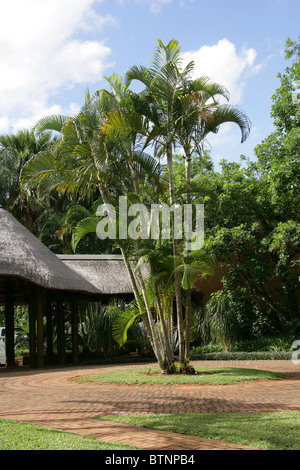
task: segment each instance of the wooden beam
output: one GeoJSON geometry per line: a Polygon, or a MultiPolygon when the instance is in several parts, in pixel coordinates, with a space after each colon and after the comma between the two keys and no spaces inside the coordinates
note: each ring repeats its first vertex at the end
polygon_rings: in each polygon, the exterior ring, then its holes
{"type": "Polygon", "coordinates": [[[29,306],[28,310],[29,314],[29,363],[31,368],[35,368],[37,364],[36,351],[36,330],[35,326],[36,316],[36,309],[34,297],[35,297],[34,286],[31,285],[29,289],[29,306]]]}
{"type": "Polygon", "coordinates": [[[6,363],[7,367],[11,367],[15,366],[15,352],[14,345],[15,341],[14,332],[14,295],[12,282],[8,278],[5,283],[5,311],[6,343],[6,363]]]}
{"type": "Polygon", "coordinates": [[[60,365],[64,365],[66,361],[65,346],[65,320],[64,315],[63,300],[62,293],[60,292],[58,293],[57,294],[57,342],[58,360],[58,364],[60,365]]]}
{"type": "Polygon", "coordinates": [[[47,361],[48,365],[52,365],[53,363],[53,320],[52,301],[52,297],[51,292],[47,291],[46,310],[46,327],[47,349],[47,361]]]}
{"type": "Polygon", "coordinates": [[[44,345],[43,322],[43,290],[39,287],[36,288],[36,292],[35,299],[36,304],[37,332],[37,367],[40,368],[44,367],[44,345]]]}
{"type": "Polygon", "coordinates": [[[72,359],[74,364],[77,365],[79,364],[79,353],[78,332],[78,301],[76,293],[73,293],[71,297],[71,316],[72,338],[72,359]]]}

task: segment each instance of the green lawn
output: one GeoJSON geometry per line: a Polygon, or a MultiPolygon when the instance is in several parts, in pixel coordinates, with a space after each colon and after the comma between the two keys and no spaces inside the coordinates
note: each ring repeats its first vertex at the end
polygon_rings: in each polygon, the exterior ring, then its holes
{"type": "Polygon", "coordinates": [[[96,439],[83,437],[75,434],[49,428],[36,426],[32,424],[16,421],[0,420],[0,450],[137,450],[133,447],[131,447],[118,443],[97,441],[96,439]]]}
{"type": "Polygon", "coordinates": [[[151,369],[147,368],[135,369],[105,371],[81,377],[76,379],[77,383],[94,382],[100,385],[107,383],[121,383],[131,385],[154,384],[167,385],[189,383],[204,384],[208,383],[217,385],[232,384],[242,381],[263,379],[264,380],[285,378],[284,374],[253,369],[233,368],[224,367],[222,368],[207,367],[205,368],[196,368],[197,375],[176,374],[170,375],[161,375],[159,369],[151,369]]]}
{"type": "Polygon", "coordinates": [[[218,440],[222,439],[228,442],[265,450],[300,450],[300,412],[278,412],[274,413],[235,413],[213,414],[182,414],[115,416],[106,416],[96,417],[99,419],[117,421],[165,431],[167,430],[183,434],[218,440]]]}

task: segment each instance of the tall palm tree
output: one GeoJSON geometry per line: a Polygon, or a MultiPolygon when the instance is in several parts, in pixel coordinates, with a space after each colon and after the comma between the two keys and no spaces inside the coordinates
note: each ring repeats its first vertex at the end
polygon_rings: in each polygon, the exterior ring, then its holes
{"type": "Polygon", "coordinates": [[[0,164],[1,168],[0,172],[1,190],[2,195],[0,202],[4,207],[15,214],[32,233],[34,230],[34,222],[37,216],[40,206],[34,191],[27,188],[23,188],[20,184],[21,176],[23,167],[32,157],[37,156],[41,157],[50,149],[54,142],[53,138],[49,132],[37,137],[33,130],[21,130],[14,134],[0,135],[0,164]]]}
{"type": "MultiPolygon", "coordinates": [[[[191,75],[194,65],[192,61],[183,69],[178,41],[172,40],[165,46],[159,39],[151,67],[134,66],[127,73],[127,81],[138,80],[145,85],[145,90],[140,98],[136,100],[136,108],[148,118],[151,122],[147,143],[154,139],[156,148],[165,153],[168,167],[170,202],[172,206],[176,202],[175,197],[173,171],[173,149],[177,143],[185,150],[187,203],[191,203],[191,188],[190,184],[191,166],[191,159],[194,151],[201,153],[205,139],[210,132],[217,132],[221,124],[225,122],[235,122],[241,128],[243,142],[247,137],[250,127],[249,118],[236,108],[229,105],[220,105],[215,98],[219,96],[229,98],[227,90],[222,86],[212,82],[205,76],[192,81],[191,75]]],[[[175,274],[175,284],[179,347],[179,358],[181,362],[189,353],[190,312],[191,306],[191,288],[186,293],[187,298],[186,307],[186,341],[184,342],[182,303],[180,285],[180,278],[177,270],[180,250],[179,244],[173,236],[173,250],[175,274]]]]}
{"type": "MultiPolygon", "coordinates": [[[[159,190],[162,183],[160,164],[153,158],[141,151],[140,136],[146,131],[141,131],[143,124],[143,117],[133,109],[130,95],[121,78],[115,75],[107,79],[111,87],[110,91],[102,90],[101,95],[105,112],[105,118],[99,127],[99,135],[106,137],[105,144],[111,147],[115,155],[120,161],[123,173],[122,178],[127,171],[131,184],[127,191],[134,194],[135,202],[141,203],[140,183],[145,184],[144,177],[147,183],[159,190]]],[[[137,241],[134,249],[131,241],[117,239],[116,244],[121,250],[135,294],[136,302],[152,343],[153,348],[161,368],[165,369],[165,360],[160,350],[160,332],[153,319],[147,286],[143,271],[139,269],[137,261],[141,254],[141,242],[137,241]],[[132,263],[137,266],[134,273],[132,263]]],[[[80,222],[74,231],[74,249],[80,239],[87,233],[96,229],[98,218],[88,218],[80,222]]]]}
{"type": "MultiPolygon", "coordinates": [[[[148,136],[148,142],[153,141],[164,150],[167,160],[169,183],[170,204],[172,207],[175,202],[175,196],[173,170],[173,151],[176,140],[176,136],[180,106],[180,102],[179,97],[186,92],[186,86],[191,74],[192,68],[192,63],[188,64],[183,70],[179,46],[177,41],[172,40],[165,46],[159,38],[150,69],[142,66],[134,66],[127,72],[126,76],[129,83],[134,80],[138,80],[145,85],[144,102],[148,101],[149,105],[147,113],[152,122],[152,126],[151,131],[148,136]]],[[[177,319],[179,343],[179,360],[184,361],[184,341],[183,318],[180,277],[176,268],[178,259],[179,249],[178,242],[172,236],[175,273],[175,288],[177,319]]],[[[172,227],[174,229],[174,220],[172,227]]]]}
{"type": "MultiPolygon", "coordinates": [[[[121,180],[124,184],[124,191],[132,191],[139,197],[139,183],[141,176],[146,174],[149,182],[157,184],[161,172],[159,165],[155,159],[142,153],[139,148],[138,134],[131,131],[128,135],[126,131],[116,137],[110,127],[108,117],[104,126],[105,115],[109,114],[112,121],[115,110],[127,101],[126,89],[116,75],[108,79],[113,89],[109,92],[105,91],[97,92],[92,100],[87,94],[85,106],[78,115],[72,118],[56,117],[48,117],[42,120],[36,127],[39,132],[43,132],[49,128],[60,132],[61,137],[53,148],[51,152],[42,159],[34,158],[29,161],[23,171],[23,183],[29,185],[38,184],[41,191],[54,189],[68,193],[79,195],[86,192],[90,188],[96,188],[100,193],[103,202],[107,204],[113,203],[113,190],[121,180]],[[131,186],[126,188],[126,182],[130,182],[131,186]]],[[[164,369],[164,361],[160,349],[159,334],[153,320],[145,281],[142,271],[133,272],[132,259],[133,254],[131,244],[126,240],[116,245],[121,249],[136,299],[160,366],[164,369]]],[[[73,239],[74,250],[79,241],[86,233],[95,232],[100,217],[88,217],[80,222],[76,228],[73,239]]]]}
{"type": "MultiPolygon", "coordinates": [[[[110,106],[105,116],[105,120],[100,130],[113,142],[115,147],[128,167],[132,183],[132,189],[135,194],[136,202],[142,203],[140,189],[143,173],[147,180],[148,184],[156,188],[158,193],[164,185],[160,166],[153,157],[146,155],[143,151],[143,140],[149,132],[147,119],[140,113],[135,110],[132,100],[132,95],[128,89],[128,84],[124,84],[122,79],[114,74],[109,80],[112,92],[102,92],[110,106]]],[[[137,240],[134,251],[131,246],[128,250],[128,244],[123,241],[118,243],[122,250],[123,256],[127,265],[130,265],[133,259],[135,259],[135,272],[142,294],[143,301],[136,295],[138,305],[148,316],[144,315],[147,330],[150,334],[153,349],[160,365],[163,370],[173,359],[165,329],[160,330],[155,324],[151,308],[151,302],[149,298],[149,282],[145,280],[143,272],[138,261],[142,255],[144,248],[141,240],[137,240]],[[166,344],[166,350],[162,351],[160,345],[166,344]]],[[[159,294],[156,288],[156,300],[159,313],[161,314],[159,294]]],[[[160,324],[164,327],[164,320],[160,314],[160,324]]],[[[152,267],[150,262],[150,272],[152,267]]],[[[133,277],[133,272],[129,274],[133,277]]]]}
{"type": "Polygon", "coordinates": [[[41,190],[49,191],[55,189],[66,193],[78,195],[95,193],[97,188],[105,202],[110,202],[110,195],[107,187],[110,171],[107,153],[104,142],[98,132],[99,123],[102,117],[101,100],[98,92],[92,100],[87,92],[84,106],[77,116],[72,117],[58,116],[48,116],[40,120],[35,127],[35,131],[40,135],[49,130],[56,130],[60,135],[51,151],[41,157],[37,156],[29,160],[23,170],[22,179],[24,186],[39,183],[41,190]]]}
{"type": "MultiPolygon", "coordinates": [[[[69,254],[73,252],[72,247],[72,237],[73,229],[83,218],[92,217],[94,207],[100,202],[98,201],[94,204],[90,210],[76,201],[70,201],[69,198],[61,197],[58,201],[51,199],[51,204],[44,209],[37,219],[36,228],[36,235],[48,248],[57,253],[69,254]]],[[[88,239],[86,244],[84,246],[84,250],[93,250],[93,253],[98,252],[97,245],[93,241],[88,239]]],[[[103,243],[100,248],[102,253],[110,248],[110,244],[103,243]]]]}

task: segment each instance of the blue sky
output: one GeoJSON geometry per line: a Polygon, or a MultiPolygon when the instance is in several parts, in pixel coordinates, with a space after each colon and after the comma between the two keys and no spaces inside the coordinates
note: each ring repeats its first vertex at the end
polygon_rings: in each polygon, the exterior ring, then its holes
{"type": "Polygon", "coordinates": [[[165,43],[174,38],[178,40],[185,60],[195,60],[195,76],[207,75],[228,88],[232,104],[237,105],[248,115],[252,123],[251,135],[245,144],[241,144],[239,131],[235,125],[222,126],[218,134],[210,138],[212,153],[216,166],[222,158],[232,161],[238,161],[241,154],[253,158],[253,148],[272,132],[272,122],[270,118],[271,96],[279,85],[278,72],[283,72],[288,63],[284,59],[285,40],[290,36],[294,41],[300,36],[300,0],[226,0],[216,0],[210,3],[199,0],[11,0],[7,2],[1,0],[0,37],[0,133],[14,132],[22,128],[30,128],[40,118],[51,113],[75,114],[83,104],[85,90],[88,86],[91,92],[107,85],[103,77],[116,73],[123,75],[132,64],[149,65],[159,37],[165,43]]]}

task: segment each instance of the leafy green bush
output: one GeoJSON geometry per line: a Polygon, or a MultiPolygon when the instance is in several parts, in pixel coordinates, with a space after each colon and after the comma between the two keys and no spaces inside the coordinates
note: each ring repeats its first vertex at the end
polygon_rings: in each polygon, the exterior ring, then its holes
{"type": "Polygon", "coordinates": [[[291,350],[292,342],[291,338],[281,337],[268,337],[264,338],[260,338],[251,340],[246,340],[237,342],[232,349],[232,351],[238,351],[251,352],[255,351],[260,352],[287,352],[291,350]]]}
{"type": "Polygon", "coordinates": [[[266,337],[250,340],[244,340],[236,342],[232,345],[230,352],[225,352],[221,345],[211,343],[207,345],[195,346],[191,349],[191,358],[196,359],[194,358],[215,357],[219,359],[223,357],[227,359],[232,358],[242,359],[242,357],[248,358],[251,353],[251,358],[256,359],[264,358],[269,359],[275,358],[290,359],[292,354],[291,347],[294,339],[290,337],[266,337]]]}
{"type": "Polygon", "coordinates": [[[117,301],[117,300],[107,305],[96,303],[89,303],[86,309],[80,314],[79,332],[80,344],[83,350],[96,353],[98,358],[106,358],[115,356],[119,351],[119,345],[114,340],[112,336],[112,329],[115,319],[120,315],[123,308],[123,303],[117,301]]]}
{"type": "Polygon", "coordinates": [[[193,351],[191,354],[191,360],[207,361],[211,360],[222,361],[232,361],[236,360],[238,361],[249,360],[253,361],[258,360],[291,360],[292,354],[291,352],[229,352],[219,352],[205,353],[193,351]]]}

